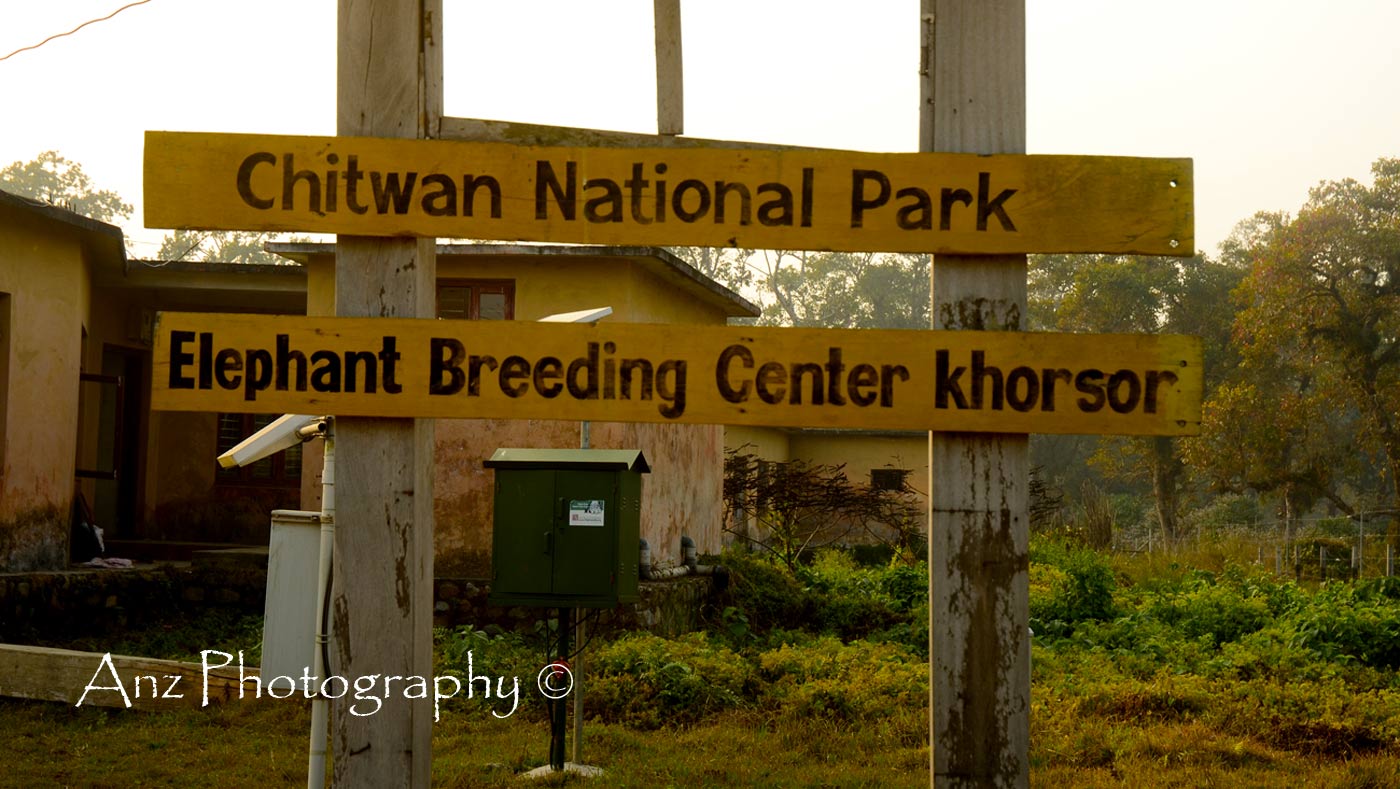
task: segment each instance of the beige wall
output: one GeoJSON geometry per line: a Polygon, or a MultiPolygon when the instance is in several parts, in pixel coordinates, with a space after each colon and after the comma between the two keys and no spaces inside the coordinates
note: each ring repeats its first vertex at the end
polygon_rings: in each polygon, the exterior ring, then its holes
{"type": "MultiPolygon", "coordinates": [[[[515,318],[526,322],[557,313],[610,305],[615,312],[606,321],[696,324],[723,324],[727,318],[721,308],[682,291],[643,264],[625,260],[520,256],[468,259],[439,255],[438,276],[444,279],[509,279],[515,282],[515,318]]],[[[723,430],[718,426],[658,424],[592,423],[590,447],[642,450],[653,471],[643,477],[641,527],[656,566],[679,565],[681,535],[692,537],[701,552],[716,552],[721,548],[723,430]]],[[[436,420],[435,529],[435,575],[489,578],[493,507],[493,476],[482,464],[498,447],[567,448],[580,446],[579,422],[540,420],[436,420]]],[[[330,257],[316,257],[308,266],[308,314],[332,314],[334,274],[330,257]]],[[[301,507],[314,510],[319,507],[320,446],[308,446],[301,507]]]]}
{"type": "Polygon", "coordinates": [[[892,468],[908,470],[907,483],[925,499],[928,485],[928,439],[924,434],[907,437],[874,436],[861,434],[809,433],[792,434],[789,450],[792,457],[805,459],[813,463],[833,465],[844,463],[847,478],[857,484],[869,484],[871,469],[892,468]]]}
{"type": "MultiPolygon", "coordinates": [[[[907,470],[906,483],[913,490],[920,505],[926,507],[929,474],[927,438],[925,434],[895,435],[855,431],[810,431],[741,426],[726,426],[724,440],[725,448],[752,454],[761,459],[782,462],[800,460],[813,464],[836,466],[843,464],[847,479],[856,485],[870,485],[872,470],[888,468],[907,470]]],[[[751,519],[747,524],[731,524],[730,528],[739,533],[729,535],[727,541],[742,540],[740,534],[757,539],[763,539],[758,523],[751,519]]],[[[860,542],[861,535],[852,535],[849,539],[860,542]]]]}
{"type": "Polygon", "coordinates": [[[4,419],[3,464],[0,468],[0,570],[19,571],[60,568],[67,563],[69,521],[77,453],[82,335],[90,304],[88,264],[76,233],[53,228],[47,223],[0,220],[0,292],[9,294],[8,388],[0,419],[4,419]]]}
{"type": "Polygon", "coordinates": [[[752,454],[764,460],[784,462],[790,459],[790,444],[788,432],[780,429],[752,426],[737,426],[731,425],[724,428],[724,444],[726,449],[748,454],[752,454]]]}

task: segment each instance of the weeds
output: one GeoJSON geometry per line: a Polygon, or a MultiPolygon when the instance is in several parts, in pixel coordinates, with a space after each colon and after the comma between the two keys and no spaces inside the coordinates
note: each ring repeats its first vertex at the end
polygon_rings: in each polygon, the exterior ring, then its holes
{"type": "MultiPolygon", "coordinates": [[[[1032,621],[1031,782],[1072,786],[1286,786],[1387,787],[1400,785],[1400,583],[1393,579],[1303,586],[1238,563],[1220,548],[1201,570],[1155,557],[1131,561],[1036,538],[1029,567],[1032,621]]],[[[794,570],[742,553],[719,558],[734,571],[728,598],[712,609],[708,630],[672,640],[639,633],[589,646],[586,663],[587,761],[606,766],[617,785],[927,785],[927,568],[904,557],[869,565],[840,552],[821,552],[794,570]]],[[[27,765],[14,773],[28,783],[133,784],[192,779],[174,766],[152,777],[88,759],[84,744],[94,731],[121,741],[124,754],[159,754],[161,764],[196,763],[190,740],[247,738],[247,751],[305,736],[305,709],[286,705],[161,717],[5,703],[0,703],[0,725],[20,734],[11,750],[27,765]],[[41,762],[40,752],[72,756],[54,769],[41,762]]],[[[543,656],[542,637],[466,628],[436,630],[436,674],[522,677],[521,710],[507,720],[490,717],[490,705],[453,699],[436,727],[435,780],[450,786],[511,785],[514,775],[546,761],[544,706],[532,685],[543,656]]],[[[130,650],[162,657],[188,657],[189,650],[257,639],[256,620],[212,618],[205,629],[180,625],[129,635],[130,650]]],[[[295,780],[302,746],[269,748],[271,773],[229,766],[226,785],[253,785],[265,773],[274,783],[295,780]]],[[[223,744],[215,757],[230,766],[241,750],[223,744]]]]}

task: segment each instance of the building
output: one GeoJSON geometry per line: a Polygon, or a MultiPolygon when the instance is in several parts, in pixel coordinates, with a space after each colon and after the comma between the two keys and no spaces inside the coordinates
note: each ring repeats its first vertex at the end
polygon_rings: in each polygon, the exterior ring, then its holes
{"type": "MultiPolygon", "coordinates": [[[[158,412],[149,410],[151,322],[160,310],[329,315],[334,301],[333,244],[282,244],[271,246],[289,265],[262,266],[128,260],[119,228],[0,192],[0,534],[0,571],[52,569],[67,563],[71,504],[81,496],[108,537],[109,554],[139,558],[177,556],[201,544],[266,544],[270,509],[319,507],[319,445],[312,443],[243,469],[219,469],[215,457],[276,415],[158,412]]],[[[528,320],[589,307],[612,306],[614,321],[722,325],[731,317],[756,316],[757,308],[660,249],[466,244],[438,247],[438,314],[439,318],[528,320]]],[[[660,565],[679,563],[681,535],[689,535],[704,552],[721,548],[723,430],[720,426],[594,423],[589,431],[594,448],[641,448],[651,465],[642,503],[643,531],[660,565]]],[[[578,447],[578,423],[511,420],[436,420],[436,574],[480,578],[488,575],[493,485],[482,463],[497,447],[578,447]]]]}
{"type": "MultiPolygon", "coordinates": [[[[756,317],[759,308],[692,269],[669,252],[652,248],[636,248],[471,244],[438,246],[438,313],[441,318],[537,320],[551,314],[605,306],[613,307],[609,321],[711,325],[723,325],[730,317],[756,317]]],[[[592,448],[641,448],[652,468],[643,485],[642,534],[652,547],[653,562],[661,566],[679,564],[681,535],[691,536],[701,552],[716,552],[722,547],[722,477],[723,427],[705,425],[592,423],[589,429],[592,448]]],[[[493,479],[481,463],[498,447],[579,447],[579,423],[535,420],[442,420],[436,420],[435,535],[435,573],[441,576],[480,577],[489,576],[493,479]]],[[[307,315],[331,314],[334,290],[333,247],[325,244],[273,244],[269,249],[305,266],[308,294],[307,315]]],[[[302,501],[314,509],[318,494],[308,473],[302,501]]],[[[318,468],[317,445],[307,445],[307,469],[318,468]]]]}
{"type": "Polygon", "coordinates": [[[89,335],[93,270],[104,265],[120,264],[125,259],[122,232],[116,227],[0,191],[0,570],[21,571],[62,567],[68,557],[69,517],[76,476],[97,447],[74,445],[84,416],[80,375],[95,368],[97,346],[89,335]]]}
{"type": "MultiPolygon", "coordinates": [[[[725,428],[725,450],[750,455],[761,462],[783,462],[799,460],[815,466],[841,467],[850,484],[883,490],[908,491],[924,513],[928,503],[929,457],[928,432],[921,431],[761,427],[731,425],[725,428]]],[[[818,535],[812,544],[821,545],[829,540],[838,543],[859,543],[877,541],[895,542],[899,533],[887,524],[877,524],[872,533],[851,524],[833,523],[827,532],[818,535]]],[[[764,539],[768,536],[753,518],[726,524],[734,539],[764,539]]],[[[926,525],[922,516],[917,523],[904,525],[926,532],[926,525]]]]}

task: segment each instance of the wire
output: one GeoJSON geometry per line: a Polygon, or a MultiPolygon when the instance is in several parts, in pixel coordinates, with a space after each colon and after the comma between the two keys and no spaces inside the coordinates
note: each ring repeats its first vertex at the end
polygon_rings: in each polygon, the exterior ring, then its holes
{"type": "Polygon", "coordinates": [[[69,31],[53,35],[34,45],[23,47],[0,57],[0,61],[6,60],[20,53],[38,48],[56,39],[74,34],[88,25],[108,20],[127,9],[147,3],[152,0],[137,0],[121,7],[104,17],[86,21],[69,31]]]}

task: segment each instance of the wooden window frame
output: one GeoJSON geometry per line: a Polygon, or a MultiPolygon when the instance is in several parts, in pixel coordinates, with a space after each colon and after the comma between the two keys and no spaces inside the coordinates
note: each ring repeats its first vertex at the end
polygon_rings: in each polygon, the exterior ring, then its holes
{"type": "MultiPolygon", "coordinates": [[[[229,468],[218,467],[215,474],[215,487],[256,487],[260,488],[299,489],[301,485],[302,445],[298,445],[248,465],[229,468]],[[298,459],[293,473],[288,473],[288,453],[295,453],[298,459]],[[270,467],[271,473],[265,478],[256,477],[257,470],[270,467]]],[[[217,415],[216,428],[216,454],[221,454],[232,448],[237,442],[226,444],[221,426],[226,418],[237,418],[241,420],[238,442],[262,427],[255,424],[255,419],[269,416],[262,414],[224,412],[217,415]]]]}
{"type": "Polygon", "coordinates": [[[870,488],[874,490],[902,491],[907,488],[907,479],[912,470],[896,468],[878,468],[870,470],[870,488]]]}
{"type": "Polygon", "coordinates": [[[515,281],[508,279],[485,279],[452,278],[438,280],[435,291],[434,315],[439,318],[444,318],[441,308],[441,295],[444,288],[451,287],[469,288],[470,292],[467,308],[467,316],[453,316],[453,319],[480,320],[480,300],[482,295],[487,293],[504,295],[505,301],[504,320],[514,320],[515,310],[515,281]]]}

